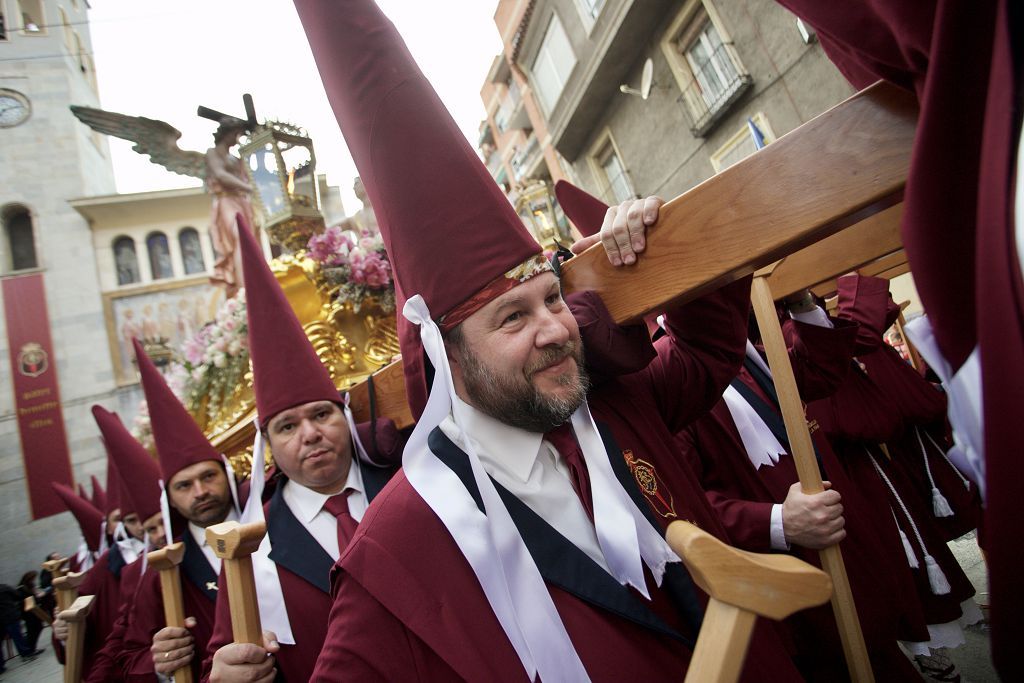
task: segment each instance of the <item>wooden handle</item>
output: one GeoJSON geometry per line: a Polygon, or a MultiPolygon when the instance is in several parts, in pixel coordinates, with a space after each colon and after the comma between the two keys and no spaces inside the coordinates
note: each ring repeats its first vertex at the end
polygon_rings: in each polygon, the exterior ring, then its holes
{"type": "MultiPolygon", "coordinates": [[[[802,490],[810,495],[824,490],[804,412],[770,288],[764,277],[755,277],[752,286],[753,307],[766,351],[787,433],[802,490]]],[[[822,566],[833,582],[832,605],[851,677],[855,683],[870,682],[874,679],[839,544],[820,551],[822,566]]]]}
{"type": "Polygon", "coordinates": [[[82,676],[82,670],[84,650],[84,641],[86,625],[85,620],[93,606],[94,596],[83,596],[75,599],[70,607],[60,612],[59,617],[68,623],[68,636],[65,646],[65,654],[64,683],[80,683],[82,676]]]}
{"type": "Polygon", "coordinates": [[[78,586],[84,581],[85,575],[84,571],[77,573],[69,573],[52,581],[56,596],[57,608],[62,611],[69,608],[78,596],[78,586]]]}
{"type": "MultiPolygon", "coordinates": [[[[156,551],[150,552],[147,557],[147,561],[152,568],[160,572],[161,590],[166,626],[173,627],[184,627],[185,614],[179,566],[184,556],[185,548],[183,542],[176,542],[156,551]]],[[[174,683],[192,683],[193,677],[191,661],[173,672],[174,683]]]]}
{"type": "Polygon", "coordinates": [[[259,546],[267,530],[264,521],[244,525],[234,522],[226,522],[206,528],[208,542],[223,561],[229,601],[234,642],[255,644],[262,646],[263,640],[251,555],[259,546]]]}
{"type": "Polygon", "coordinates": [[[68,565],[70,558],[68,557],[47,561],[42,564],[43,569],[50,571],[53,578],[58,578],[66,574],[68,565]]]}
{"type": "Polygon", "coordinates": [[[708,604],[685,679],[686,683],[734,683],[738,680],[743,667],[756,617],[753,613],[711,598],[708,604]]]}

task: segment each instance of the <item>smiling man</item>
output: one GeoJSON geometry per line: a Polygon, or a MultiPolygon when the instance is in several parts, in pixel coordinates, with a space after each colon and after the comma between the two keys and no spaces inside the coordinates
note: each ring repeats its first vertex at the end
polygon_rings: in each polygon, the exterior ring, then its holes
{"type": "MultiPolygon", "coordinates": [[[[588,380],[579,325],[561,295],[556,273],[414,63],[393,26],[370,0],[297,0],[297,6],[332,105],[377,215],[399,289],[403,358],[411,407],[421,416],[403,456],[403,468],[370,509],[339,563],[339,579],[328,635],[313,678],[318,681],[492,681],[679,680],[685,673],[703,609],[688,575],[662,537],[662,525],[674,518],[714,520],[702,495],[666,501],[661,509],[646,500],[636,481],[658,482],[661,464],[674,457],[671,433],[712,405],[741,362],[749,293],[747,280],[667,313],[669,335],[649,366],[631,375],[588,380]],[[425,351],[434,374],[428,388],[425,351]]],[[[651,198],[623,204],[604,216],[609,260],[616,266],[633,266],[644,249],[645,229],[656,223],[661,201],[651,198]]],[[[797,678],[782,649],[757,662],[761,676],[777,681],[797,678]]],[[[585,294],[579,302],[601,310],[600,299],[585,294]]]]}
{"type": "Polygon", "coordinates": [[[185,550],[181,566],[181,584],[187,628],[166,627],[159,572],[149,571],[142,577],[126,622],[123,643],[115,658],[126,681],[152,680],[154,674],[169,675],[183,666],[191,666],[197,676],[213,629],[220,560],[206,544],[205,527],[238,517],[223,460],[167,385],[136,339],[135,351],[152,427],[161,472],[172,517],[168,525],[178,527],[175,539],[184,542],[185,550]]]}
{"type": "MultiPolygon", "coordinates": [[[[325,637],[330,606],[330,569],[347,544],[369,504],[395,470],[371,465],[358,435],[354,434],[333,380],[317,356],[247,226],[239,233],[248,315],[248,331],[259,425],[279,472],[273,494],[263,507],[270,547],[269,554],[256,554],[254,562],[262,625],[266,632],[264,647],[231,643],[230,607],[222,579],[214,635],[209,642],[205,673],[211,681],[271,681],[277,673],[279,681],[308,681],[325,637]]],[[[378,420],[376,439],[378,461],[396,462],[402,446],[391,420],[378,420]]],[[[359,425],[363,438],[369,435],[369,425],[359,425]]]]}

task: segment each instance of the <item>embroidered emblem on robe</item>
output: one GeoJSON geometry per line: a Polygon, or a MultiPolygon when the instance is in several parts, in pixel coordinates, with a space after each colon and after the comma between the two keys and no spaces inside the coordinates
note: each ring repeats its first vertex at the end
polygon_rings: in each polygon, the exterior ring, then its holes
{"type": "Polygon", "coordinates": [[[216,582],[206,582],[205,586],[207,591],[214,591],[218,590],[218,586],[216,582]]]}
{"type": "Polygon", "coordinates": [[[631,450],[623,450],[623,456],[639,487],[656,512],[664,518],[677,518],[674,508],[674,502],[671,494],[661,481],[653,465],[634,456],[631,450]]]}

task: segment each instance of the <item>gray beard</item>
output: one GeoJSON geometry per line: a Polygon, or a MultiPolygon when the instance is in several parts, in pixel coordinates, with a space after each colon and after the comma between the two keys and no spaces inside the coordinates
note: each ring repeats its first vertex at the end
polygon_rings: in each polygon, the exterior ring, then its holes
{"type": "MultiPolygon", "coordinates": [[[[568,343],[568,352],[576,361],[577,373],[559,378],[561,386],[570,386],[574,389],[565,397],[549,397],[540,392],[533,383],[525,377],[500,374],[484,364],[465,346],[459,349],[465,389],[475,408],[506,424],[532,432],[544,433],[564,424],[584,401],[591,384],[585,370],[582,345],[577,341],[568,343]]],[[[541,367],[565,356],[567,350],[564,346],[545,353],[540,362],[541,367]]]]}

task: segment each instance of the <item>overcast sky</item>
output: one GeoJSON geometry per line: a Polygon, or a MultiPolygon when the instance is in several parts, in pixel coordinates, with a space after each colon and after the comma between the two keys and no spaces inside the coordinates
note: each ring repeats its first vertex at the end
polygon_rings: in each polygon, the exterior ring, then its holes
{"type": "MultiPolygon", "coordinates": [[[[253,94],[258,119],[281,119],[304,127],[313,138],[319,171],[328,173],[329,183],[341,186],[348,213],[358,208],[350,187],[356,172],[327,100],[302,27],[290,0],[91,0],[90,23],[102,107],[107,110],[164,120],[182,131],[181,148],[203,150],[210,146],[216,123],[195,116],[197,104],[244,117],[242,93],[253,94]]],[[[478,93],[494,56],[502,50],[493,16],[497,0],[376,0],[406,40],[417,61],[473,145],[484,110],[478,93]]],[[[196,180],[171,174],[131,150],[131,143],[111,138],[111,149],[118,191],[127,193],[196,185],[196,180]]]]}

